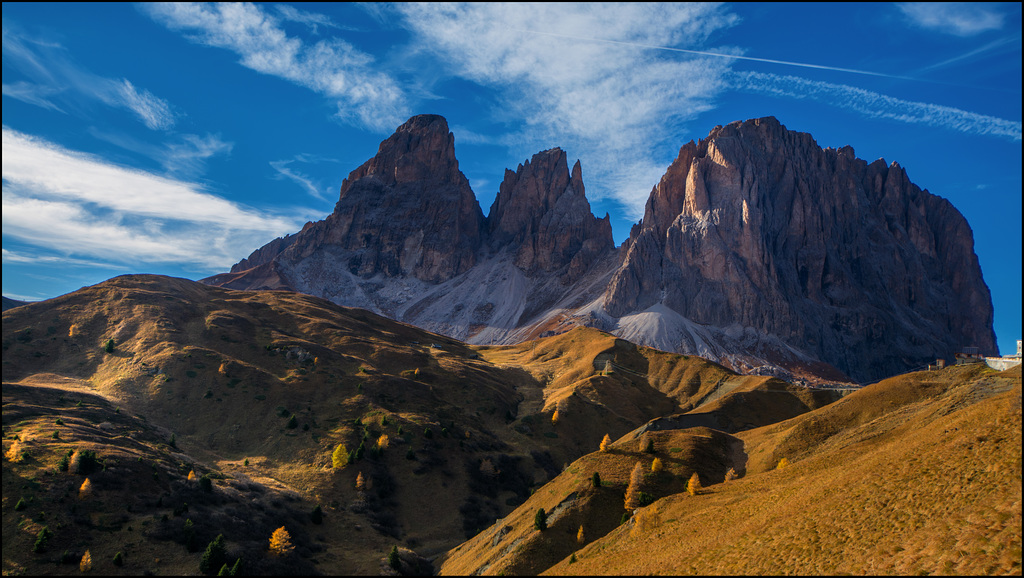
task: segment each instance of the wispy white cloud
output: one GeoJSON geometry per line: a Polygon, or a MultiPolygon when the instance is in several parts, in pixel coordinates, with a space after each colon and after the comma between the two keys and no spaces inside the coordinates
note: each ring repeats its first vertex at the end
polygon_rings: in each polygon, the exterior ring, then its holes
{"type": "Polygon", "coordinates": [[[388,75],[375,69],[373,57],[338,39],[325,39],[311,45],[296,37],[291,37],[284,31],[278,18],[268,13],[259,5],[236,3],[203,4],[189,3],[145,4],[151,16],[169,28],[186,33],[192,41],[233,51],[240,56],[241,65],[264,74],[275,76],[307,88],[335,101],[341,120],[379,131],[391,131],[409,116],[404,94],[397,82],[388,75]]]}
{"type": "Polygon", "coordinates": [[[296,159],[288,160],[272,161],[268,164],[275,170],[277,174],[275,178],[280,179],[284,178],[293,181],[311,196],[321,201],[326,201],[327,199],[318,185],[314,183],[312,178],[306,175],[291,169],[289,165],[293,163],[296,159]]]}
{"type": "Polygon", "coordinates": [[[736,72],[731,75],[734,88],[779,97],[813,100],[856,112],[869,118],[887,119],[906,123],[923,125],[972,134],[1000,137],[1020,141],[1022,137],[1022,125],[1020,121],[1013,121],[967,111],[947,106],[923,102],[908,101],[851,86],[804,79],[797,77],[755,72],[736,72]]]}
{"type": "Polygon", "coordinates": [[[603,4],[516,4],[476,3],[455,6],[446,4],[397,4],[406,27],[415,33],[415,50],[445,61],[454,75],[495,89],[501,97],[495,109],[515,131],[507,141],[515,153],[525,155],[556,144],[581,157],[593,197],[613,197],[623,202],[633,216],[639,216],[652,184],[656,182],[670,158],[655,163],[659,146],[668,151],[667,141],[679,132],[682,123],[711,108],[723,85],[721,79],[730,61],[717,57],[676,54],[669,59],[643,45],[689,48],[701,46],[710,35],[738,21],[725,7],[713,4],[603,4]],[[581,41],[597,34],[608,42],[581,41]]]}
{"type": "Polygon", "coordinates": [[[149,128],[155,130],[167,130],[175,124],[177,116],[168,102],[145,89],[139,89],[126,79],[112,79],[99,76],[88,71],[73,62],[65,49],[57,44],[37,41],[9,28],[5,22],[3,30],[3,44],[4,66],[11,65],[23,72],[31,81],[24,80],[10,85],[3,84],[3,94],[34,105],[62,112],[71,107],[60,104],[77,104],[76,100],[98,101],[110,107],[123,109],[132,113],[149,128]]]}
{"type": "Polygon", "coordinates": [[[137,115],[148,128],[155,130],[167,129],[175,124],[175,116],[166,100],[157,97],[147,90],[137,90],[130,81],[124,79],[115,85],[115,103],[123,106],[137,115]]]}
{"type": "Polygon", "coordinates": [[[318,34],[320,26],[331,28],[346,28],[334,22],[329,16],[322,14],[300,10],[289,4],[279,4],[274,6],[275,10],[284,20],[306,25],[313,34],[318,34]]]}
{"type": "Polygon", "coordinates": [[[112,265],[108,262],[96,260],[77,259],[72,257],[52,255],[43,255],[2,249],[2,260],[4,264],[47,265],[55,265],[75,267],[96,268],[112,268],[126,270],[129,268],[123,265],[112,265]]]}
{"type": "Polygon", "coordinates": [[[61,91],[52,87],[42,86],[23,81],[19,81],[11,84],[2,84],[2,95],[13,98],[32,105],[60,112],[65,112],[58,106],[52,102],[51,97],[61,91]]]}
{"type": "Polygon", "coordinates": [[[1002,29],[1005,16],[998,3],[980,2],[907,2],[897,4],[900,11],[913,25],[923,28],[964,37],[971,36],[991,30],[1002,29]]]}
{"type": "Polygon", "coordinates": [[[5,127],[3,131],[2,169],[3,185],[2,218],[4,236],[78,259],[95,259],[114,262],[180,263],[212,271],[226,268],[267,240],[297,230],[303,219],[263,214],[204,192],[200,186],[114,165],[92,156],[68,150],[41,139],[5,127]]]}

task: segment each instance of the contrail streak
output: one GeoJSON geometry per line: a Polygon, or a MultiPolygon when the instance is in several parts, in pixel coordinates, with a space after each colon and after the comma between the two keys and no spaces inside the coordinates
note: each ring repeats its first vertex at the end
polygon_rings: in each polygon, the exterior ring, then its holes
{"type": "Polygon", "coordinates": [[[583,41],[597,42],[657,50],[670,51],[698,55],[759,62],[823,70],[835,71],[887,78],[920,81],[924,79],[854,69],[770,59],[735,55],[713,52],[677,48],[631,42],[619,41],[597,38],[583,37],[554,33],[520,29],[515,29],[521,32],[583,41]]]}

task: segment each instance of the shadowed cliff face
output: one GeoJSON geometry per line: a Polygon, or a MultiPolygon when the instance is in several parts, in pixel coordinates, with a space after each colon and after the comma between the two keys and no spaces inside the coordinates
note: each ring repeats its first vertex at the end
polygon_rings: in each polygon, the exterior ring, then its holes
{"type": "Polygon", "coordinates": [[[566,283],[575,280],[603,253],[614,248],[609,215],[599,220],[592,215],[590,205],[585,196],[581,167],[578,160],[569,173],[565,152],[556,148],[538,153],[529,161],[519,165],[517,171],[506,170],[504,179],[490,211],[488,222],[492,242],[497,246],[511,246],[515,252],[515,264],[524,271],[549,273],[567,267],[566,283]]]}
{"type": "Polygon", "coordinates": [[[974,253],[972,233],[964,218],[945,200],[915,186],[899,164],[858,160],[851,148],[821,149],[808,134],[790,131],[771,117],[716,127],[704,141],[687,143],[651,194],[642,223],[631,234],[624,263],[607,290],[605,306],[610,315],[619,316],[661,302],[696,323],[723,327],[735,323],[776,337],[833,364],[857,379],[872,379],[902,371],[971,344],[995,352],[991,299],[974,253]]]}
{"type": "Polygon", "coordinates": [[[707,357],[744,371],[765,371],[791,379],[782,369],[866,381],[905,371],[972,345],[995,353],[991,299],[974,253],[972,233],[964,218],[946,201],[915,186],[898,164],[856,159],[852,148],[821,149],[809,134],[790,131],[771,116],[714,128],[705,140],[687,143],[652,191],[644,215],[620,250],[614,247],[609,218],[595,218],[587,201],[579,162],[570,169],[564,152],[557,148],[538,153],[506,174],[488,216],[484,217],[454,154],[454,138],[442,116],[415,116],[382,143],[376,155],[348,175],[333,214],[295,234],[268,243],[226,273],[204,281],[238,289],[293,289],[383,314],[470,342],[513,343],[580,325],[592,325],[641,344],[707,357]]]}

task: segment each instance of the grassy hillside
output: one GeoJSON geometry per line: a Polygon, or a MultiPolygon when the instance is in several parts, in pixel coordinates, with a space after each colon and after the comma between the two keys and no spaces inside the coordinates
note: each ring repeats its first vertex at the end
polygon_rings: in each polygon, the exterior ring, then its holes
{"type": "Polygon", "coordinates": [[[1000,374],[981,365],[899,376],[870,386],[834,404],[780,423],[736,434],[749,457],[745,478],[709,486],[698,496],[678,493],[641,509],[632,520],[574,551],[575,561],[566,556],[545,571],[552,574],[934,574],[1021,574],[1021,367],[1000,374]],[[774,468],[781,456],[790,460],[787,468],[774,468]]]}
{"type": "MultiPolygon", "coordinates": [[[[148,562],[131,567],[160,573],[193,572],[202,553],[184,551],[180,532],[159,524],[185,524],[177,503],[189,470],[214,476],[203,540],[223,532],[231,550],[254,568],[276,568],[266,549],[270,531],[286,524],[296,545],[289,571],[305,573],[377,573],[384,555],[397,544],[409,562],[446,551],[540,493],[540,487],[597,446],[604,435],[620,438],[656,418],[716,408],[735,396],[785,384],[738,376],[706,360],[644,349],[588,328],[510,348],[474,347],[365,312],[294,293],[232,291],[160,276],[124,276],[53,299],[3,312],[4,449],[15,443],[31,445],[29,461],[4,460],[4,526],[33,528],[37,511],[15,510],[22,489],[6,480],[34,479],[32,502],[48,516],[63,516],[52,527],[54,543],[111,555],[131,542],[148,562]],[[142,459],[150,468],[121,486],[104,477],[95,486],[104,492],[102,515],[114,515],[114,505],[131,502],[140,516],[120,523],[137,533],[134,541],[95,527],[79,533],[67,473],[56,473],[66,451],[89,447],[105,464],[142,459]],[[49,424],[67,413],[69,399],[106,412],[72,419],[84,428],[52,439],[49,424]],[[145,433],[148,445],[125,454],[120,435],[97,427],[129,417],[136,421],[123,427],[145,433]],[[275,522],[255,522],[240,530],[247,503],[270,504],[275,522]],[[334,468],[331,457],[340,443],[352,456],[349,464],[334,468]],[[315,525],[308,515],[319,505],[325,517],[315,525]],[[24,418],[21,404],[35,408],[24,418]],[[138,536],[143,518],[151,521],[138,536]]],[[[4,542],[5,571],[35,573],[54,561],[20,542],[4,542]]],[[[731,425],[729,432],[776,421],[808,408],[798,394],[786,394],[785,411],[767,407],[731,425]]],[[[674,460],[668,469],[695,467],[674,460]]]]}

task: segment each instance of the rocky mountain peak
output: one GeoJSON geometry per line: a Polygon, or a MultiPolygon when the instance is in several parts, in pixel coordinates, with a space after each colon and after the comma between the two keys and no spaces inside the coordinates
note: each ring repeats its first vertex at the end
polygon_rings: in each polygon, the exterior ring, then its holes
{"type": "Polygon", "coordinates": [[[519,165],[516,171],[507,170],[488,217],[488,229],[494,246],[513,246],[516,251],[516,265],[527,272],[538,271],[550,272],[569,265],[575,270],[583,270],[594,257],[614,246],[609,215],[602,219],[595,218],[585,195],[581,166],[578,160],[570,171],[568,166],[566,153],[558,147],[535,154],[530,160],[519,165]]]}
{"type": "Polygon", "coordinates": [[[454,152],[454,135],[450,132],[445,118],[438,115],[425,114],[412,117],[380,144],[377,154],[352,172],[342,183],[340,196],[344,197],[354,183],[362,178],[373,177],[386,186],[419,181],[438,181],[454,183],[463,178],[454,152]]]}
{"type": "Polygon", "coordinates": [[[686,144],[650,196],[642,226],[632,231],[624,264],[606,291],[606,311],[617,317],[660,303],[689,320],[705,326],[750,328],[762,335],[773,336],[830,363],[858,379],[870,379],[896,373],[940,355],[948,355],[968,342],[994,352],[991,300],[973,249],[973,237],[965,220],[948,202],[916,187],[899,164],[871,163],[856,158],[851,147],[821,149],[809,134],[789,130],[771,116],[715,127],[704,140],[686,144]]]}

